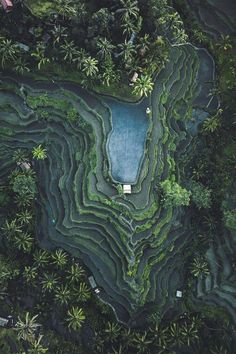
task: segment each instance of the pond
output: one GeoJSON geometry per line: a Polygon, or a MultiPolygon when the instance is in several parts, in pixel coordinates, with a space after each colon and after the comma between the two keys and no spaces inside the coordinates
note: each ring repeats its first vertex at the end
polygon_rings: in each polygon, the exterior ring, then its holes
{"type": "Polygon", "coordinates": [[[110,98],[104,98],[105,103],[107,104],[111,111],[112,117],[112,130],[108,136],[107,149],[109,159],[112,178],[119,183],[135,184],[137,181],[140,169],[144,155],[145,143],[149,124],[149,120],[146,111],[148,104],[148,100],[144,99],[138,103],[127,103],[110,98]]]}

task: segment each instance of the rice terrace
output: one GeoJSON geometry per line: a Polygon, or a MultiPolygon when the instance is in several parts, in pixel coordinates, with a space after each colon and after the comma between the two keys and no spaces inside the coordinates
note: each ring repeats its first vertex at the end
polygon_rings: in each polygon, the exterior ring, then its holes
{"type": "Polygon", "coordinates": [[[236,112],[235,108],[236,76],[236,5],[233,1],[201,0],[103,0],[1,1],[0,16],[0,306],[0,353],[123,353],[191,353],[233,354],[235,345],[236,303],[236,181],[236,112]]]}

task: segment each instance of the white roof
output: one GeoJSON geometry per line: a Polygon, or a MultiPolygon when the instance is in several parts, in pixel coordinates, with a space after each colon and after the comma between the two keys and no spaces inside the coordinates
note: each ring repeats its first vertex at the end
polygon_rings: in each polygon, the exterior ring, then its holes
{"type": "Polygon", "coordinates": [[[123,185],[123,193],[126,194],[131,194],[131,185],[123,185]]]}
{"type": "Polygon", "coordinates": [[[182,298],[182,291],[178,290],[176,292],[176,297],[181,298],[182,298]]]}
{"type": "Polygon", "coordinates": [[[89,282],[92,288],[95,288],[97,285],[93,276],[89,276],[91,277],[88,277],[89,282]]]}

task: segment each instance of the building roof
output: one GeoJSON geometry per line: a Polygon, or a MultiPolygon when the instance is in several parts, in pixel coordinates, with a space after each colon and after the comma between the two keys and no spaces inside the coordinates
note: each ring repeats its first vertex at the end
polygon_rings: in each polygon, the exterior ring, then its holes
{"type": "Polygon", "coordinates": [[[131,79],[130,79],[132,83],[133,81],[133,83],[137,81],[138,75],[137,71],[136,73],[135,71],[134,73],[131,79]]]}
{"type": "Polygon", "coordinates": [[[0,317],[0,327],[3,327],[7,326],[8,322],[9,322],[9,319],[7,319],[0,317]]]}
{"type": "Polygon", "coordinates": [[[89,276],[91,277],[88,277],[89,282],[92,288],[95,288],[97,285],[93,276],[89,276]]]}
{"type": "Polygon", "coordinates": [[[11,0],[1,0],[1,3],[4,9],[4,10],[9,11],[13,8],[13,4],[12,4],[11,0]]]}
{"type": "Polygon", "coordinates": [[[123,193],[126,194],[131,194],[131,185],[123,185],[123,193]]]}

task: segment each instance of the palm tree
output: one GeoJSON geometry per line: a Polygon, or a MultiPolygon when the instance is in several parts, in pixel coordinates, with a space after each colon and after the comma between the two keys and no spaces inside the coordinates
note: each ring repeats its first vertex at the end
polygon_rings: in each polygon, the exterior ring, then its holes
{"type": "Polygon", "coordinates": [[[22,233],[18,233],[14,238],[14,243],[18,250],[22,250],[23,252],[30,253],[31,250],[33,245],[33,240],[34,240],[32,236],[26,232],[20,232],[22,233]]]}
{"type": "Polygon", "coordinates": [[[16,44],[13,43],[12,40],[6,39],[4,37],[0,37],[0,49],[1,65],[3,69],[5,65],[8,62],[15,62],[17,57],[19,53],[19,49],[16,44]]]}
{"type": "Polygon", "coordinates": [[[62,285],[57,287],[55,291],[55,301],[61,305],[61,306],[66,305],[67,305],[69,301],[71,298],[71,292],[67,285],[63,285],[62,283],[62,285]]]}
{"type": "Polygon", "coordinates": [[[23,194],[16,194],[15,199],[16,204],[21,208],[22,207],[29,207],[31,205],[34,198],[34,195],[31,193],[27,193],[27,192],[23,194]]]}
{"type": "Polygon", "coordinates": [[[125,328],[122,328],[121,336],[123,344],[123,345],[127,348],[131,346],[132,346],[134,338],[134,332],[129,328],[123,327],[125,328]]]}
{"type": "Polygon", "coordinates": [[[121,5],[122,7],[116,11],[117,14],[121,14],[122,19],[124,20],[128,18],[137,18],[139,13],[138,2],[137,0],[120,0],[121,5]]]}
{"type": "Polygon", "coordinates": [[[204,124],[203,122],[202,130],[207,133],[212,133],[216,131],[221,125],[220,115],[221,115],[222,110],[217,110],[220,111],[220,112],[215,115],[205,119],[204,124]]]}
{"type": "Polygon", "coordinates": [[[121,51],[120,53],[125,61],[131,61],[133,57],[133,54],[135,54],[135,49],[134,45],[125,39],[124,43],[119,44],[118,47],[121,51]]]}
{"type": "Polygon", "coordinates": [[[99,50],[97,54],[102,59],[106,59],[106,58],[111,56],[112,52],[115,47],[110,41],[105,38],[99,38],[97,43],[97,47],[99,50]]]}
{"type": "Polygon", "coordinates": [[[213,345],[215,346],[211,349],[210,350],[210,354],[229,354],[229,353],[228,349],[223,347],[222,345],[218,346],[219,345],[213,345]]]}
{"type": "Polygon", "coordinates": [[[67,263],[67,254],[61,249],[58,250],[57,249],[51,257],[52,259],[52,264],[54,264],[59,268],[63,268],[67,263]]]}
{"type": "Polygon", "coordinates": [[[233,45],[232,46],[232,41],[229,35],[221,35],[220,41],[217,45],[217,47],[218,47],[220,51],[228,51],[228,50],[232,49],[233,45]]]}
{"type": "Polygon", "coordinates": [[[54,273],[44,273],[41,282],[43,292],[52,292],[56,287],[58,283],[58,279],[54,273]]]}
{"type": "Polygon", "coordinates": [[[49,255],[47,251],[40,249],[39,249],[35,251],[33,255],[34,260],[37,267],[42,267],[47,265],[49,261],[49,255]]]}
{"type": "Polygon", "coordinates": [[[87,77],[91,77],[95,75],[98,71],[98,66],[97,68],[98,61],[90,56],[88,56],[88,57],[84,59],[83,66],[83,67],[82,71],[85,72],[85,73],[87,77]]]}
{"type": "Polygon", "coordinates": [[[178,323],[176,322],[172,322],[170,325],[169,330],[169,334],[170,340],[173,346],[174,345],[175,345],[179,347],[183,344],[183,337],[181,331],[181,329],[178,323]]]}
{"type": "Polygon", "coordinates": [[[138,47],[140,55],[143,56],[148,50],[150,46],[150,38],[149,34],[145,34],[144,36],[139,38],[139,42],[137,47],[138,47]]]}
{"type": "Polygon", "coordinates": [[[198,330],[197,329],[194,325],[195,324],[190,324],[184,323],[181,327],[181,331],[183,338],[183,342],[187,344],[188,347],[195,342],[199,340],[198,330]]]}
{"type": "Polygon", "coordinates": [[[21,225],[25,224],[26,225],[30,224],[31,221],[33,216],[31,211],[30,211],[26,209],[24,210],[19,213],[17,213],[17,218],[21,225]]]}
{"type": "Polygon", "coordinates": [[[24,269],[23,275],[25,279],[28,284],[34,285],[35,280],[38,274],[37,268],[32,266],[25,266],[24,269]]]}
{"type": "Polygon", "coordinates": [[[19,74],[22,75],[26,72],[28,72],[31,70],[28,67],[26,62],[20,58],[18,59],[17,59],[14,66],[14,70],[19,74]]]}
{"type": "Polygon", "coordinates": [[[79,49],[75,51],[73,62],[75,62],[77,67],[77,69],[81,69],[83,65],[84,61],[86,57],[86,52],[83,48],[79,48],[79,49]]]}
{"type": "Polygon", "coordinates": [[[2,229],[7,236],[8,238],[13,237],[17,234],[21,233],[22,232],[20,224],[19,226],[16,219],[11,220],[13,221],[8,222],[8,220],[6,220],[4,226],[3,225],[2,229]]]}
{"type": "Polygon", "coordinates": [[[161,327],[158,325],[157,325],[153,328],[151,328],[150,332],[151,332],[153,336],[153,340],[156,345],[161,348],[166,349],[169,343],[168,332],[168,328],[166,327],[161,327]]]}
{"type": "Polygon", "coordinates": [[[17,163],[21,163],[26,161],[27,160],[27,156],[26,152],[22,149],[18,149],[16,150],[15,150],[12,156],[12,160],[17,163]]]}
{"type": "Polygon", "coordinates": [[[114,68],[107,66],[109,67],[105,67],[105,71],[103,73],[101,77],[101,80],[102,84],[103,84],[109,87],[111,82],[117,82],[118,77],[117,76],[117,75],[113,69],[114,68]]]}
{"type": "Polygon", "coordinates": [[[86,284],[82,282],[81,284],[80,282],[79,289],[75,289],[74,293],[75,297],[78,301],[85,302],[90,299],[91,295],[91,293],[90,289],[86,284]]]}
{"type": "Polygon", "coordinates": [[[135,81],[134,86],[133,93],[139,96],[148,96],[152,91],[154,85],[150,76],[141,74],[141,76],[137,78],[136,83],[135,81]]]}
{"type": "Polygon", "coordinates": [[[50,59],[45,56],[45,52],[46,48],[44,44],[45,43],[39,42],[36,46],[35,51],[31,53],[31,56],[34,57],[38,64],[37,65],[38,69],[40,70],[42,66],[47,65],[45,64],[50,63],[50,59]]]}
{"type": "Polygon", "coordinates": [[[68,282],[74,283],[81,279],[85,274],[85,272],[83,268],[76,263],[74,264],[72,264],[70,269],[67,272],[67,279],[70,281],[68,282]]]}
{"type": "Polygon", "coordinates": [[[43,337],[42,335],[38,335],[40,336],[36,339],[32,340],[30,344],[30,348],[27,351],[28,354],[43,354],[48,352],[48,348],[45,348],[41,343],[43,337]]]}
{"type": "Polygon", "coordinates": [[[27,341],[32,342],[30,341],[34,340],[34,335],[38,325],[36,322],[38,315],[36,315],[32,317],[29,316],[31,315],[27,312],[25,316],[25,318],[23,321],[19,316],[15,328],[15,329],[18,333],[18,338],[27,341]]]}
{"type": "Polygon", "coordinates": [[[208,39],[206,35],[201,30],[197,29],[196,29],[193,31],[194,37],[199,43],[203,43],[207,41],[208,39]]]}
{"type": "Polygon", "coordinates": [[[125,353],[125,349],[124,346],[120,345],[119,346],[118,348],[113,348],[112,346],[112,351],[108,353],[111,354],[124,354],[125,353]]]}
{"type": "Polygon", "coordinates": [[[68,62],[71,63],[75,60],[77,53],[76,47],[74,43],[74,41],[68,41],[66,40],[62,46],[61,44],[61,52],[63,56],[63,59],[68,62]]]}
{"type": "Polygon", "coordinates": [[[128,37],[132,35],[132,33],[136,32],[136,27],[134,23],[133,23],[131,19],[125,19],[125,20],[121,25],[123,35],[126,35],[128,37]]]}
{"type": "Polygon", "coordinates": [[[105,332],[107,337],[107,341],[114,342],[120,334],[121,328],[119,324],[117,323],[111,322],[109,321],[106,328],[105,328],[104,332],[105,332]]]}
{"type": "Polygon", "coordinates": [[[41,144],[33,148],[32,152],[33,156],[33,158],[36,158],[38,160],[42,160],[46,158],[47,156],[46,151],[48,151],[44,148],[43,148],[41,144]]]}
{"type": "Polygon", "coordinates": [[[146,331],[142,334],[137,332],[133,340],[133,346],[138,349],[138,353],[146,353],[147,351],[148,346],[152,343],[152,340],[148,339],[148,334],[146,331]]]}
{"type": "Polygon", "coordinates": [[[64,20],[66,19],[70,19],[76,16],[78,8],[78,6],[71,0],[58,0],[58,5],[57,10],[58,8],[58,14],[61,15],[64,20]]]}
{"type": "Polygon", "coordinates": [[[196,257],[195,257],[190,267],[190,271],[193,276],[196,277],[203,276],[201,275],[206,275],[210,274],[208,263],[205,261],[203,257],[198,256],[196,257]]]}
{"type": "Polygon", "coordinates": [[[56,43],[60,43],[63,38],[67,37],[67,32],[66,34],[67,29],[64,27],[60,25],[55,25],[51,32],[53,37],[53,42],[55,46],[56,43]]]}
{"type": "Polygon", "coordinates": [[[81,308],[75,307],[73,306],[69,311],[68,309],[66,321],[68,322],[68,328],[73,330],[76,331],[80,329],[85,319],[85,316],[83,311],[81,308]]]}

